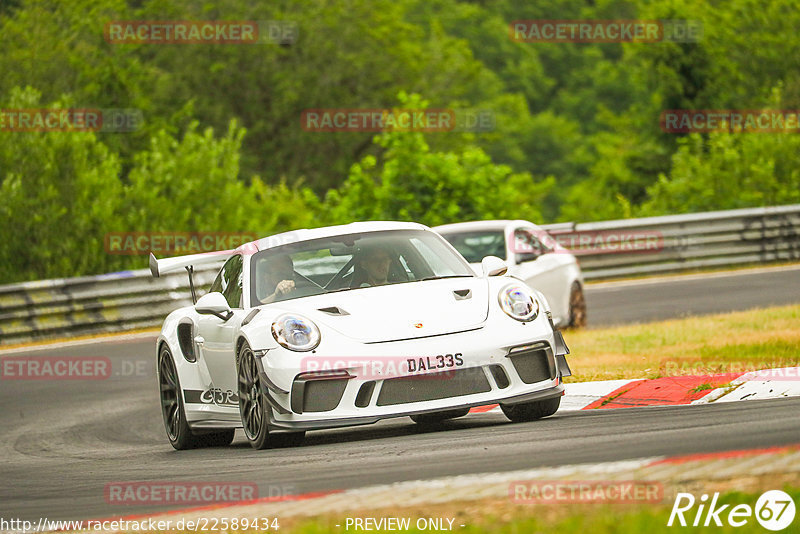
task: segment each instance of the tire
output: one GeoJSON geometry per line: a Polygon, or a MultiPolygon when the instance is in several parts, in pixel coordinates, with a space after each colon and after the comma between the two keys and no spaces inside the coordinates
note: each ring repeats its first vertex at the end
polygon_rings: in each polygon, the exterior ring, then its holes
{"type": "Polygon", "coordinates": [[[163,346],[159,352],[158,371],[158,377],[160,392],[161,410],[167,436],[172,446],[177,450],[184,450],[204,447],[229,445],[234,438],[234,429],[200,434],[194,434],[189,427],[185,413],[178,373],[170,351],[167,346],[163,346]]]}
{"type": "Polygon", "coordinates": [[[569,320],[568,327],[573,328],[581,328],[586,326],[587,322],[587,310],[585,298],[582,288],[578,282],[574,282],[570,291],[569,308],[569,320]]]}
{"type": "Polygon", "coordinates": [[[456,409],[432,413],[413,415],[409,417],[416,423],[422,425],[428,425],[440,423],[447,420],[467,415],[469,412],[469,408],[460,408],[456,409]]]}
{"type": "Polygon", "coordinates": [[[557,411],[560,405],[561,396],[553,398],[521,404],[507,405],[501,405],[501,408],[506,417],[513,422],[526,422],[535,420],[552,415],[557,411]]]}
{"type": "Polygon", "coordinates": [[[258,369],[254,354],[247,343],[244,343],[239,351],[237,370],[238,391],[240,414],[245,435],[252,447],[258,450],[269,448],[268,413],[268,407],[261,389],[261,381],[258,375],[258,369]]]}
{"type": "Polygon", "coordinates": [[[247,343],[244,343],[239,352],[237,376],[240,413],[245,435],[253,448],[258,449],[292,447],[300,445],[303,441],[305,436],[305,431],[291,432],[270,433],[268,429],[270,408],[262,392],[262,387],[254,354],[247,343]]]}

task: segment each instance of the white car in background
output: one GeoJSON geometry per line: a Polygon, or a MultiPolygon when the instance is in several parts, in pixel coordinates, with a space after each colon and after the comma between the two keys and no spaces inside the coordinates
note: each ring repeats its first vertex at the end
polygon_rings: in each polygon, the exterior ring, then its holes
{"type": "Polygon", "coordinates": [[[488,256],[500,257],[508,267],[508,274],[519,279],[545,296],[552,310],[554,322],[558,328],[585,326],[587,317],[582,274],[575,256],[562,246],[542,228],[526,220],[490,220],[458,223],[439,226],[432,228],[450,242],[467,260],[476,272],[480,271],[481,261],[488,256]]]}

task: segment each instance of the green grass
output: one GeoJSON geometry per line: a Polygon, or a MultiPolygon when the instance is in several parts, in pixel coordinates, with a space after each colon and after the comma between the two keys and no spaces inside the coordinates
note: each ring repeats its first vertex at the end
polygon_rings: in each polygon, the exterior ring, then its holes
{"type": "Polygon", "coordinates": [[[800,365],[800,304],[762,309],[600,329],[571,330],[564,333],[571,350],[568,360],[574,375],[568,380],[574,382],[595,380],[649,378],[665,376],[713,374],[745,372],[760,369],[800,365]]]}
{"type": "MultiPolygon", "coordinates": [[[[759,524],[754,516],[747,518],[747,524],[738,528],[727,525],[727,513],[737,504],[747,504],[753,509],[760,493],[727,492],[720,495],[718,506],[730,504],[720,516],[723,526],[691,527],[698,504],[683,516],[687,519],[688,527],[682,527],[675,523],[669,528],[667,524],[673,504],[673,500],[657,505],[564,505],[532,506],[528,508],[517,508],[513,513],[495,514],[489,506],[478,516],[456,519],[453,532],[468,534],[525,534],[561,532],[565,534],[580,533],[603,534],[672,534],[679,532],[723,534],[769,532],[759,524]],[[462,529],[458,524],[466,524],[462,529]]],[[[291,532],[303,534],[345,533],[343,517],[306,520],[292,526],[291,532]]],[[[800,508],[800,488],[776,488],[788,493],[800,508]]],[[[781,532],[796,532],[800,523],[800,509],[792,525],[781,532]]],[[[382,517],[365,512],[351,517],[382,517]]],[[[391,517],[408,517],[400,511],[391,517]]],[[[440,517],[432,508],[429,517],[440,517]]],[[[411,528],[408,532],[430,532],[411,528]]],[[[703,514],[700,524],[706,519],[703,514]]],[[[413,526],[415,520],[411,514],[413,526]]]]}
{"type": "Polygon", "coordinates": [[[704,383],[699,385],[694,388],[690,389],[690,393],[697,393],[703,391],[714,389],[713,385],[709,383],[704,383]]]}

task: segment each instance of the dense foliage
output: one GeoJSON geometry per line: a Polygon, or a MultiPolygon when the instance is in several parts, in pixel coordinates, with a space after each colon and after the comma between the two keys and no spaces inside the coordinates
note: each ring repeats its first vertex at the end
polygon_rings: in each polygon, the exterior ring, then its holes
{"type": "Polygon", "coordinates": [[[145,258],[106,255],[103,244],[107,232],[158,231],[270,232],[366,219],[401,219],[433,224],[481,218],[524,218],[537,221],[588,220],[800,202],[800,174],[796,166],[800,136],[784,133],[670,135],[659,128],[659,115],[663,109],[800,109],[800,55],[796,54],[800,13],[794,0],[549,0],[538,2],[515,0],[369,0],[284,2],[157,0],[13,0],[0,3],[0,108],[137,108],[146,120],[134,133],[0,132],[0,282],[94,273],[146,265],[145,258]],[[102,33],[108,20],[276,20],[297,22],[300,37],[293,43],[241,45],[111,44],[102,33]],[[704,38],[694,43],[523,43],[509,38],[509,22],[528,19],[690,19],[702,21],[704,38]],[[489,132],[313,132],[300,127],[304,109],[421,107],[492,110],[497,126],[489,132]]]}

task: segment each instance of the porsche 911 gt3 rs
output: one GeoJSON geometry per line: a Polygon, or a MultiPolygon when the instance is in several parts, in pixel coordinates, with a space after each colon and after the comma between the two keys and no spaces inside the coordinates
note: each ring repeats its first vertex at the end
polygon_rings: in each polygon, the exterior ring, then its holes
{"type": "Polygon", "coordinates": [[[511,421],[527,421],[554,414],[564,390],[561,378],[571,375],[565,356],[569,352],[560,332],[554,330],[551,312],[544,295],[505,275],[507,268],[499,258],[484,258],[480,277],[447,241],[424,225],[398,222],[364,222],[340,226],[290,232],[252,242],[230,251],[157,260],[152,254],[149,263],[154,276],[181,269],[191,272],[199,265],[225,261],[208,292],[192,305],[175,310],[166,318],[157,341],[158,376],[163,419],[170,443],[177,449],[229,444],[240,427],[256,449],[301,443],[306,430],[372,423],[387,418],[410,416],[415,422],[429,424],[468,414],[470,407],[498,403],[511,421]]]}

